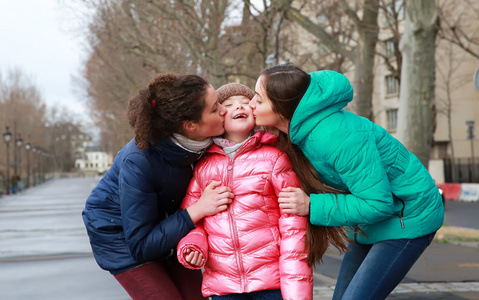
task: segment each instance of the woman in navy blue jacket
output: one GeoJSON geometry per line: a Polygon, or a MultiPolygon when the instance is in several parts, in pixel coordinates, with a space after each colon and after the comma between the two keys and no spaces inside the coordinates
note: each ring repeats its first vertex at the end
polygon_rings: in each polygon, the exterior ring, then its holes
{"type": "Polygon", "coordinates": [[[184,269],[176,260],[175,249],[179,240],[195,227],[195,223],[202,218],[224,210],[234,197],[229,188],[219,186],[220,182],[212,182],[206,189],[198,202],[184,210],[179,209],[191,178],[194,165],[208,146],[212,144],[211,137],[223,134],[223,126],[225,109],[219,104],[215,89],[201,77],[194,75],[177,76],[169,74],[163,74],[155,77],[129,101],[127,112],[129,122],[136,135],[117,155],[112,166],[89,196],[82,214],[95,258],[100,267],[111,272],[133,299],[201,299],[201,272],[184,269]]]}

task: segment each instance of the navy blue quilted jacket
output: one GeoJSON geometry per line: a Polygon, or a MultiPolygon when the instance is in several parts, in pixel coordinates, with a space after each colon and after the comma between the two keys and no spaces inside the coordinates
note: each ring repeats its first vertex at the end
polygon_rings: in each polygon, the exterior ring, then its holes
{"type": "Polygon", "coordinates": [[[139,150],[132,139],[117,155],[111,168],[104,176],[88,198],[82,214],[95,258],[100,267],[115,274],[128,270],[146,262],[165,260],[176,247],[181,238],[185,236],[195,226],[186,210],[180,210],[180,206],[187,189],[193,170],[193,165],[201,155],[184,150],[175,144],[169,138],[160,141],[157,147],[144,150],[139,150]]]}

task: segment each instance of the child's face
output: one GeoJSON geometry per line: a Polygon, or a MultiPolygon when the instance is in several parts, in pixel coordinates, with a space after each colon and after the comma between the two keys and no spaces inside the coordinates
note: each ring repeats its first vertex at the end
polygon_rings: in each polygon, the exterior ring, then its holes
{"type": "Polygon", "coordinates": [[[230,135],[233,134],[238,135],[242,134],[247,137],[252,130],[255,126],[255,122],[252,109],[249,106],[249,101],[251,100],[244,96],[232,96],[224,101],[222,104],[226,110],[224,126],[226,135],[230,135]]]}

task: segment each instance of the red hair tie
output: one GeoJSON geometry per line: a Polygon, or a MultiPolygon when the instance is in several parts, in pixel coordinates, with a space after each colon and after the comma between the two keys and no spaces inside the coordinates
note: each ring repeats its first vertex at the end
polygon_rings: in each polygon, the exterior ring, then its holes
{"type": "Polygon", "coordinates": [[[156,104],[156,103],[155,99],[152,99],[152,107],[155,108],[156,104]]]}

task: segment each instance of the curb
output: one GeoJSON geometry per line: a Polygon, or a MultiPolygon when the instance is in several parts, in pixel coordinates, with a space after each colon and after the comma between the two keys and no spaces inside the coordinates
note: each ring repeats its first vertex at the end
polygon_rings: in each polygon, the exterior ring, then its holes
{"type": "Polygon", "coordinates": [[[468,238],[475,239],[479,239],[479,230],[475,229],[453,226],[442,226],[437,232],[437,237],[440,238],[440,236],[450,236],[468,238]]]}

